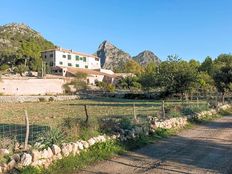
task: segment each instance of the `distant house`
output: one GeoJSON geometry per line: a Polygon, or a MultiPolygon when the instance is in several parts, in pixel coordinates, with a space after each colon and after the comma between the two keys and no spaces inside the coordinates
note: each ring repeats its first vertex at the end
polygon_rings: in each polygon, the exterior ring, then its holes
{"type": "Polygon", "coordinates": [[[60,67],[72,67],[88,69],[101,69],[100,58],[94,55],[82,53],[71,50],[69,50],[61,48],[55,48],[53,49],[46,50],[42,52],[41,51],[41,56],[48,66],[53,67],[59,66],[60,67]]]}

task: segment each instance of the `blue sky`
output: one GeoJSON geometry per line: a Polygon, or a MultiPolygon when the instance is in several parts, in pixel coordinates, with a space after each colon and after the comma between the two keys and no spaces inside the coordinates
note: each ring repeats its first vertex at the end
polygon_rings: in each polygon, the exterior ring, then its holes
{"type": "Polygon", "coordinates": [[[2,0],[0,8],[0,25],[12,22],[22,22],[27,24],[38,31],[49,40],[62,47],[84,52],[91,53],[95,52],[99,44],[104,40],[108,40],[120,48],[131,54],[133,56],[144,50],[151,50],[164,61],[169,54],[176,54],[187,60],[193,58],[197,59],[201,61],[207,56],[215,57],[222,53],[232,53],[232,15],[231,10],[232,4],[232,0],[2,0]]]}

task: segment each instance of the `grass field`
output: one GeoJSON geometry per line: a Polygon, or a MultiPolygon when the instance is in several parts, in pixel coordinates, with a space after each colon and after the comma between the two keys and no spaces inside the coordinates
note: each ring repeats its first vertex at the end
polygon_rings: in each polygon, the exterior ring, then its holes
{"type": "MultiPolygon", "coordinates": [[[[90,120],[98,120],[99,118],[115,116],[122,116],[124,117],[133,116],[133,104],[135,104],[136,112],[137,115],[142,115],[146,116],[149,115],[153,116],[161,110],[161,101],[134,100],[128,100],[108,98],[101,99],[83,100],[61,101],[48,102],[28,103],[10,103],[0,104],[0,134],[4,134],[6,132],[17,131],[21,128],[21,132],[23,135],[24,127],[21,126],[24,125],[24,110],[26,109],[28,112],[30,123],[37,132],[47,127],[57,127],[63,122],[65,118],[76,118],[85,119],[85,114],[84,105],[87,105],[87,109],[90,120]]],[[[164,105],[176,105],[181,104],[181,101],[167,101],[164,105]]]]}

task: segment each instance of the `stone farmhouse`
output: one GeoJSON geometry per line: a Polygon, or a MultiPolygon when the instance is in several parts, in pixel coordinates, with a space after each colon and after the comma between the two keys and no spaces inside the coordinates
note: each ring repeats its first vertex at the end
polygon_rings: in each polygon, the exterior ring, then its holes
{"type": "Polygon", "coordinates": [[[100,58],[94,55],[82,53],[71,50],[69,50],[61,48],[53,48],[55,49],[46,50],[41,53],[41,55],[43,59],[47,66],[49,66],[53,75],[56,75],[66,77],[73,77],[78,73],[83,73],[87,74],[87,83],[90,85],[95,85],[97,81],[101,81],[100,82],[104,81],[108,83],[113,83],[115,78],[117,77],[112,70],[101,69],[101,65],[100,58]]]}
{"type": "Polygon", "coordinates": [[[86,83],[91,86],[95,86],[97,82],[101,82],[114,83],[117,78],[122,76],[121,74],[117,74],[110,70],[101,69],[100,59],[96,56],[73,51],[74,50],[68,50],[61,48],[53,48],[55,49],[46,50],[40,53],[43,59],[46,64],[51,70],[51,74],[47,74],[43,78],[35,76],[33,77],[27,75],[23,77],[11,75],[6,76],[2,76],[2,79],[0,83],[0,94],[7,95],[36,95],[61,94],[64,92],[63,85],[73,79],[77,73],[83,73],[87,74],[86,83]]]}
{"type": "Polygon", "coordinates": [[[41,53],[41,55],[43,59],[50,67],[54,67],[59,66],[80,68],[91,69],[99,69],[101,68],[100,63],[100,58],[99,58],[96,56],[89,54],[82,53],[73,51],[74,50],[69,50],[61,48],[53,48],[55,49],[46,50],[41,53]]]}

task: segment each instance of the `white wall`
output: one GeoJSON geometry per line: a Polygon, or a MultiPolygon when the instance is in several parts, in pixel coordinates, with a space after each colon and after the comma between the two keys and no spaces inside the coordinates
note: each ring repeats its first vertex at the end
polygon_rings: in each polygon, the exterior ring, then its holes
{"type": "Polygon", "coordinates": [[[63,93],[63,89],[62,87],[65,82],[65,80],[63,79],[19,79],[21,80],[13,79],[2,79],[0,83],[0,93],[2,93],[5,95],[37,95],[56,94],[61,94],[63,93]]]}
{"type": "Polygon", "coordinates": [[[42,55],[45,61],[50,65],[50,62],[53,61],[54,63],[53,67],[54,66],[68,66],[68,63],[71,63],[72,65],[72,67],[76,67],[76,64],[79,64],[79,68],[85,68],[86,64],[88,67],[88,69],[99,69],[100,67],[100,59],[97,61],[96,62],[94,55],[93,57],[87,56],[78,55],[80,56],[78,57],[86,57],[86,62],[85,62],[82,60],[76,60],[76,58],[77,54],[60,51],[57,50],[53,52],[56,54],[52,57],[54,58],[50,58],[50,54],[52,54],[52,52],[51,51],[42,53],[42,55]],[[71,60],[68,60],[68,55],[71,55],[71,60]],[[47,58],[45,60],[44,56],[45,54],[47,58]],[[63,55],[67,56],[65,57],[67,58],[63,58],[63,55]],[[61,61],[64,64],[60,64],[61,61]]]}

